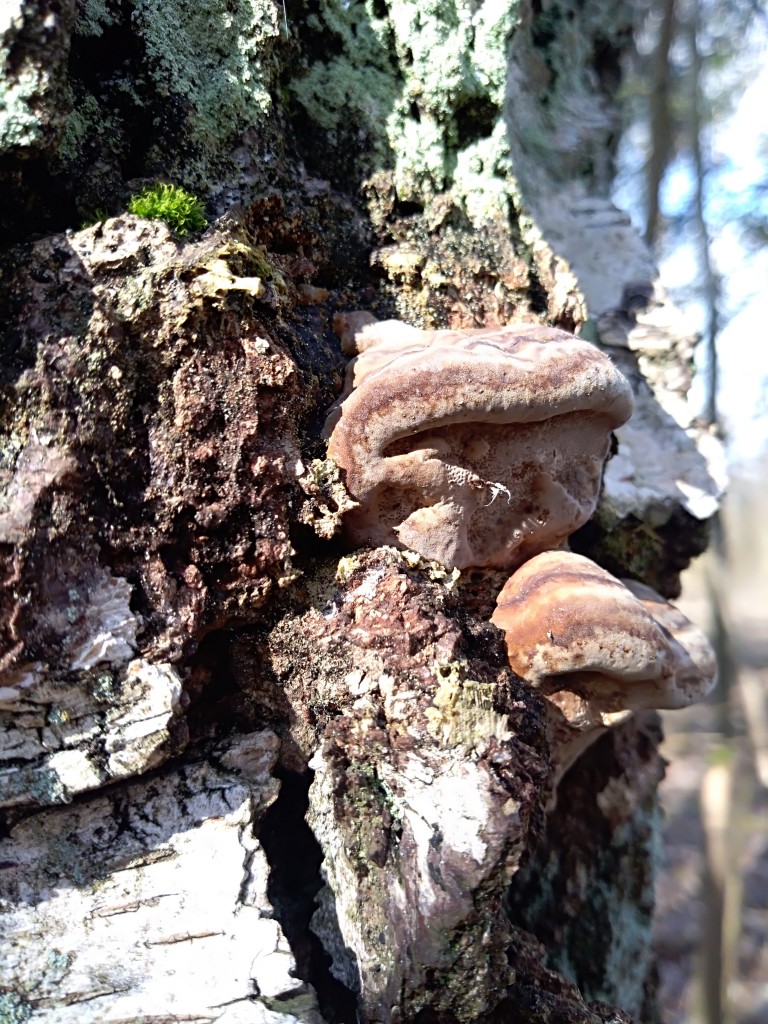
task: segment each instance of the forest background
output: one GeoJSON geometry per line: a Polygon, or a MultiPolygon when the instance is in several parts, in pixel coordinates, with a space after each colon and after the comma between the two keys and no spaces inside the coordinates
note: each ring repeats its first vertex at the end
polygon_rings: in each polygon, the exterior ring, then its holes
{"type": "Polygon", "coordinates": [[[763,4],[733,0],[663,0],[648,5],[644,27],[638,35],[635,72],[626,85],[631,119],[622,142],[615,196],[618,205],[629,211],[657,253],[663,280],[701,337],[692,394],[702,414],[725,444],[729,483],[712,548],[684,576],[682,604],[694,620],[707,621],[719,653],[722,681],[709,705],[664,718],[670,762],[663,787],[667,812],[665,869],[659,893],[657,940],[661,959],[663,1012],[669,1024],[689,1021],[758,1023],[768,1016],[768,801],[768,541],[764,527],[768,494],[768,203],[768,20],[763,4]]]}

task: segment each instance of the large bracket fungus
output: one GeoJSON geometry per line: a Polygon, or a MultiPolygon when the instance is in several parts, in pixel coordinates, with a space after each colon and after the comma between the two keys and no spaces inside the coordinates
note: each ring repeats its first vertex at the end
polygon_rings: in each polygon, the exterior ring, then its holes
{"type": "MultiPolygon", "coordinates": [[[[350,360],[345,391],[326,419],[328,449],[357,505],[343,512],[348,539],[357,546],[387,546],[345,561],[323,610],[315,606],[291,630],[291,643],[303,645],[285,661],[311,664],[321,650],[323,666],[301,669],[316,700],[340,711],[327,720],[314,758],[309,820],[325,854],[322,889],[312,926],[333,958],[333,974],[355,991],[365,1020],[501,1020],[519,965],[508,956],[514,936],[511,918],[500,912],[523,857],[528,855],[563,772],[600,734],[642,708],[680,707],[703,695],[715,681],[714,659],[705,639],[677,611],[641,584],[624,584],[587,559],[562,550],[569,535],[590,517],[596,506],[613,432],[633,411],[630,385],[601,351],[564,331],[532,325],[428,333],[395,321],[377,323],[368,313],[338,315],[335,325],[350,360]],[[390,546],[407,547],[449,568],[514,569],[490,621],[506,633],[507,659],[488,618],[494,572],[455,592],[396,551],[390,546]]],[[[655,788],[659,763],[654,749],[635,758],[655,788]]],[[[632,836],[634,810],[629,799],[620,819],[632,836]]],[[[616,785],[637,795],[644,784],[634,777],[616,785]]],[[[616,849],[615,870],[626,862],[616,849]]]]}
{"type": "Polygon", "coordinates": [[[563,551],[541,553],[516,571],[501,590],[491,621],[505,632],[509,662],[516,674],[541,691],[548,701],[558,771],[560,775],[602,732],[639,710],[684,708],[705,696],[715,684],[717,673],[714,653],[704,634],[677,609],[649,587],[633,581],[620,581],[586,557],[563,551]]]}
{"type": "Polygon", "coordinates": [[[558,546],[594,513],[612,431],[629,419],[633,404],[631,387],[609,358],[592,345],[558,329],[528,324],[463,331],[422,331],[396,321],[358,325],[349,317],[359,353],[350,363],[345,390],[325,424],[329,455],[345,472],[346,486],[359,505],[345,516],[346,531],[354,544],[405,546],[450,568],[484,567],[515,568],[533,555],[558,546]]]}
{"type": "Polygon", "coordinates": [[[557,771],[560,775],[601,732],[638,710],[684,707],[708,693],[716,679],[715,659],[706,637],[671,605],[644,584],[618,580],[586,558],[558,549],[595,511],[612,430],[629,419],[633,403],[630,385],[609,359],[594,346],[558,329],[528,324],[463,331],[423,331],[394,320],[378,322],[368,313],[339,314],[334,325],[346,353],[358,352],[349,364],[345,390],[325,421],[329,455],[344,470],[347,488],[359,504],[344,517],[349,537],[356,544],[405,546],[450,568],[485,567],[517,569],[500,594],[492,622],[505,631],[511,668],[548,698],[557,771]]]}

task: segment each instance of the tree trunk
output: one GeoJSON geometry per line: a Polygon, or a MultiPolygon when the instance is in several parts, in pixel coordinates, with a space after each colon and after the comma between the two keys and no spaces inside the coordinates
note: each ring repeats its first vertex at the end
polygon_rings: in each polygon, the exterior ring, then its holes
{"type": "Polygon", "coordinates": [[[17,0],[2,31],[6,95],[0,108],[3,336],[0,481],[0,802],[6,817],[0,848],[1,933],[0,1021],[430,1022],[655,1020],[650,933],[661,764],[655,716],[636,717],[601,737],[555,785],[544,701],[508,669],[501,633],[489,623],[500,573],[452,573],[396,549],[348,550],[340,527],[350,499],[319,435],[327,411],[340,392],[345,361],[332,325],[335,312],[358,309],[432,328],[546,321],[604,344],[637,392],[636,416],[620,432],[597,514],[570,542],[616,574],[645,580],[674,597],[680,571],[703,546],[719,490],[708,445],[684,419],[693,341],[677,323],[638,234],[606,198],[619,123],[616,96],[622,53],[631,40],[631,4],[438,1],[168,3],[17,0]],[[129,197],[156,180],[181,184],[207,203],[209,229],[182,238],[162,222],[125,214],[129,197]]]}

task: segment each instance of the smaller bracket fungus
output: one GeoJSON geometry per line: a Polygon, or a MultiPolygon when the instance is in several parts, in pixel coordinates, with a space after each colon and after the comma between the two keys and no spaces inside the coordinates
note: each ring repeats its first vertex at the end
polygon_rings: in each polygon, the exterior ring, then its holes
{"type": "Polygon", "coordinates": [[[536,556],[515,572],[502,589],[491,621],[505,633],[509,662],[514,671],[548,698],[559,777],[601,732],[639,710],[682,708],[702,699],[714,686],[717,675],[715,655],[705,635],[676,608],[649,587],[632,581],[620,581],[587,558],[566,551],[551,551],[536,556]]]}
{"type": "MultiPolygon", "coordinates": [[[[630,385],[607,357],[592,345],[558,329],[529,324],[464,331],[421,331],[395,320],[376,324],[367,319],[359,325],[358,355],[349,365],[345,392],[329,414],[323,434],[329,439],[328,454],[345,473],[345,484],[359,506],[345,516],[345,529],[354,544],[405,546],[450,568],[484,567],[513,568],[540,551],[558,546],[594,513],[612,431],[628,419],[633,407],[630,385]]],[[[357,324],[348,316],[337,328],[355,332],[357,324]]]]}

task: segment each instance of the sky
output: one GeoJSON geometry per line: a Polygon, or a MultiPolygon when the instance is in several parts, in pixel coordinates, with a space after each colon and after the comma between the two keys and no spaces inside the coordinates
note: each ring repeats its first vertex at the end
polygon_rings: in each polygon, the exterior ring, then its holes
{"type": "MultiPolygon", "coordinates": [[[[714,124],[707,140],[709,161],[713,169],[708,181],[707,214],[713,230],[712,257],[723,280],[723,314],[727,321],[718,339],[720,374],[718,405],[726,427],[729,461],[740,464],[768,451],[768,248],[745,244],[739,220],[759,203],[756,185],[768,181],[768,26],[757,21],[744,58],[749,63],[748,84],[729,114],[714,124]]],[[[669,237],[659,256],[661,279],[697,330],[704,328],[704,306],[689,292],[698,275],[694,241],[683,234],[672,243],[669,237]]],[[[640,221],[643,213],[638,207],[638,171],[645,154],[641,135],[629,133],[619,159],[626,164],[615,194],[616,203],[640,221]]],[[[690,163],[678,158],[669,170],[661,193],[663,212],[673,215],[686,206],[694,185],[690,163]]],[[[702,347],[696,357],[701,369],[690,395],[694,407],[702,409],[705,386],[702,347]]],[[[762,201],[768,220],[768,194],[763,194],[762,201]]]]}

